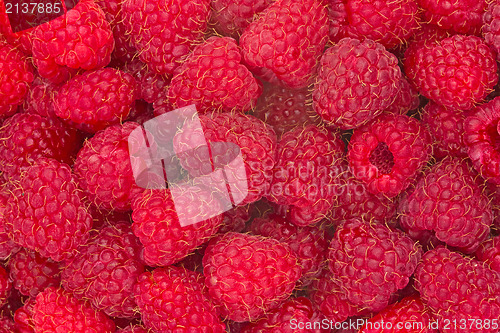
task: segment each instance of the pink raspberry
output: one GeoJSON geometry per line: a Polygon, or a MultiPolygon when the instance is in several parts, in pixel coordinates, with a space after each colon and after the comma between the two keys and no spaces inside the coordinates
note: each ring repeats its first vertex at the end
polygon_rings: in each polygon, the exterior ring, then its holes
{"type": "Polygon", "coordinates": [[[4,306],[8,301],[9,296],[11,295],[12,289],[12,282],[10,279],[9,274],[5,269],[4,267],[0,266],[0,306],[4,306]]]}
{"type": "Polygon", "coordinates": [[[125,72],[133,76],[136,80],[140,98],[149,103],[153,103],[164,97],[165,91],[167,91],[171,78],[166,75],[162,75],[150,70],[146,64],[137,59],[135,59],[127,63],[122,69],[125,72]]]}
{"type": "Polygon", "coordinates": [[[489,45],[492,49],[496,51],[497,60],[500,60],[500,4],[495,1],[491,1],[487,7],[486,11],[482,17],[483,22],[482,29],[482,35],[487,45],[489,45]]]}
{"type": "Polygon", "coordinates": [[[13,18],[12,23],[9,19],[6,8],[4,0],[0,0],[0,34],[7,42],[21,51],[27,55],[32,55],[32,50],[33,28],[24,30],[17,29],[19,24],[25,24],[27,20],[23,20],[23,15],[12,15],[11,18],[13,18]],[[16,32],[12,29],[19,30],[21,31],[16,32]],[[16,18],[20,18],[17,21],[16,18]]]}
{"type": "Polygon", "coordinates": [[[128,326],[125,328],[117,330],[115,333],[148,333],[149,331],[145,328],[142,326],[136,325],[134,326],[128,326]]]}
{"type": "Polygon", "coordinates": [[[36,297],[31,297],[26,300],[23,306],[16,310],[13,317],[14,317],[15,327],[17,331],[14,332],[18,333],[35,333],[34,329],[33,314],[33,309],[36,301],[36,297]]]}
{"type": "Polygon", "coordinates": [[[475,253],[475,257],[479,260],[489,265],[491,269],[496,271],[500,273],[500,236],[496,236],[491,238],[490,238],[481,243],[475,253]]]}
{"type": "Polygon", "coordinates": [[[56,118],[53,102],[55,94],[60,86],[55,84],[54,84],[38,76],[36,76],[23,104],[22,108],[24,112],[29,113],[34,113],[42,116],[48,118],[56,118]]]}
{"type": "Polygon", "coordinates": [[[6,221],[3,217],[10,195],[11,187],[12,183],[5,183],[0,186],[0,260],[6,260],[19,251],[22,247],[11,239],[8,234],[5,230],[4,225],[6,221]]]}

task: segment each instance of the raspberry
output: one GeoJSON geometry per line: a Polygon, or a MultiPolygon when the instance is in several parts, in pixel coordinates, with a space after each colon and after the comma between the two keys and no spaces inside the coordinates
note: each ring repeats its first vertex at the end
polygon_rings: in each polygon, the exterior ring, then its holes
{"type": "Polygon", "coordinates": [[[22,295],[36,297],[36,295],[47,287],[53,286],[57,287],[60,283],[60,264],[48,258],[42,257],[39,253],[23,248],[18,252],[9,260],[8,265],[11,279],[13,280],[14,286],[22,295]]]}
{"type": "Polygon", "coordinates": [[[0,117],[4,118],[10,116],[16,112],[18,105],[22,104],[29,91],[30,86],[34,79],[33,69],[24,56],[24,55],[12,46],[0,40],[0,117]]]}
{"type": "Polygon", "coordinates": [[[141,260],[140,253],[142,249],[138,239],[134,235],[129,224],[119,223],[112,226],[105,227],[84,245],[79,248],[79,253],[70,261],[65,266],[61,276],[63,287],[77,298],[83,300],[88,300],[94,308],[102,311],[110,316],[117,317],[132,318],[136,316],[135,309],[136,305],[132,294],[134,285],[139,275],[144,272],[144,265],[141,260]]]}
{"type": "Polygon", "coordinates": [[[69,332],[79,333],[92,332],[110,333],[115,332],[115,326],[112,320],[111,320],[101,312],[95,310],[87,303],[78,300],[61,288],[49,287],[38,294],[36,298],[36,303],[33,309],[33,319],[35,326],[35,332],[40,333],[69,332]]]}
{"type": "Polygon", "coordinates": [[[89,231],[92,225],[92,219],[85,209],[81,199],[81,195],[69,166],[52,159],[42,158],[26,169],[26,172],[21,175],[19,187],[15,188],[12,192],[4,213],[4,227],[11,238],[17,243],[27,248],[38,252],[43,256],[58,261],[68,259],[77,252],[77,247],[87,240],[89,231]]]}
{"type": "Polygon", "coordinates": [[[29,113],[34,113],[46,118],[55,118],[57,117],[55,113],[53,104],[54,96],[58,88],[58,85],[53,84],[38,76],[34,80],[24,102],[22,107],[24,112],[29,113]]]}
{"type": "Polygon", "coordinates": [[[0,333],[10,333],[15,332],[15,324],[13,320],[9,317],[5,315],[1,315],[0,318],[0,333]]]}
{"type": "Polygon", "coordinates": [[[128,74],[118,70],[110,68],[106,68],[98,70],[86,72],[71,79],[60,88],[54,101],[54,107],[56,115],[66,121],[78,128],[87,132],[94,133],[112,124],[116,124],[121,122],[128,116],[131,109],[136,98],[136,82],[132,76],[128,74]]]}
{"type": "Polygon", "coordinates": [[[91,138],[87,140],[82,148],[78,153],[74,168],[74,172],[78,179],[80,186],[95,205],[110,210],[128,211],[133,197],[140,194],[143,190],[136,185],[131,167],[127,139],[131,132],[140,125],[136,123],[128,122],[122,125],[112,125],[97,133],[91,138]]]}
{"type": "Polygon", "coordinates": [[[393,104],[396,95],[400,89],[401,71],[398,66],[397,58],[386,50],[381,44],[368,40],[361,41],[350,38],[344,38],[334,46],[326,50],[321,58],[318,78],[313,90],[313,107],[323,120],[342,129],[350,129],[358,127],[373,119],[393,104]]]}
{"type": "Polygon", "coordinates": [[[350,168],[355,177],[366,184],[368,191],[374,194],[383,194],[389,197],[394,197],[407,188],[411,181],[425,165],[430,157],[432,150],[430,136],[425,128],[416,120],[404,115],[389,115],[381,115],[373,121],[354,131],[350,141],[348,155],[350,168]]]}
{"type": "Polygon", "coordinates": [[[500,4],[496,2],[490,2],[485,12],[482,17],[483,22],[482,29],[482,34],[485,41],[492,49],[496,51],[497,60],[500,60],[500,22],[500,4]]]}
{"type": "Polygon", "coordinates": [[[203,275],[180,268],[171,266],[169,267],[156,269],[151,272],[146,272],[140,275],[134,289],[134,295],[140,311],[145,326],[159,332],[207,332],[220,333],[225,332],[225,326],[217,316],[215,309],[206,296],[206,288],[203,283],[203,275]]]}
{"type": "Polygon", "coordinates": [[[6,221],[3,217],[10,195],[11,188],[12,183],[8,183],[0,185],[0,260],[6,260],[22,248],[10,238],[5,230],[4,225],[6,221]]]}
{"type": "Polygon", "coordinates": [[[21,22],[23,15],[19,15],[20,20],[18,22],[12,21],[13,25],[9,20],[4,0],[0,0],[0,34],[7,42],[21,51],[27,55],[31,55],[32,49],[33,29],[28,29],[15,32],[12,30],[18,28],[17,24],[23,24],[26,22],[21,22]]]}
{"type": "MultiPolygon", "coordinates": [[[[424,303],[439,322],[445,322],[449,320],[466,321],[475,321],[500,317],[500,275],[482,263],[475,260],[466,258],[459,254],[442,247],[440,247],[425,253],[415,272],[415,287],[419,292],[424,303]]],[[[483,326],[479,327],[473,325],[466,331],[471,332],[497,332],[496,328],[483,326]]],[[[449,331],[453,333],[464,331],[456,327],[450,327],[449,331]]]]}
{"type": "Polygon", "coordinates": [[[141,326],[136,325],[134,326],[129,326],[123,329],[120,329],[115,332],[116,333],[148,333],[148,330],[141,326]]]}
{"type": "Polygon", "coordinates": [[[95,4],[93,0],[80,0],[76,6],[62,16],[36,27],[33,32],[33,59],[40,75],[55,83],[62,83],[78,72],[78,69],[88,70],[102,68],[109,64],[114,44],[111,28],[101,8],[95,4]]]}
{"type": "Polygon", "coordinates": [[[385,112],[391,113],[402,114],[406,114],[410,111],[418,108],[420,104],[420,101],[418,92],[409,82],[405,76],[402,76],[398,86],[399,88],[395,98],[393,104],[386,108],[385,112]]]}
{"type": "Polygon", "coordinates": [[[238,232],[242,232],[245,228],[247,223],[251,218],[251,211],[253,207],[253,203],[245,206],[237,206],[223,213],[223,221],[221,226],[217,233],[222,234],[231,231],[238,232]]]}
{"type": "Polygon", "coordinates": [[[329,267],[349,301],[360,307],[375,311],[380,311],[388,305],[392,294],[407,285],[422,255],[422,249],[402,232],[379,224],[370,224],[354,219],[342,224],[336,231],[329,248],[329,267]]]}
{"type": "Polygon", "coordinates": [[[489,227],[492,223],[492,213],[487,196],[483,193],[484,188],[477,183],[479,177],[472,169],[471,165],[464,160],[452,158],[446,158],[432,167],[416,184],[416,188],[405,200],[401,200],[398,211],[401,225],[404,229],[419,230],[430,230],[434,231],[438,239],[453,247],[466,248],[473,251],[478,247],[479,243],[486,239],[489,233],[489,227]]]}
{"type": "Polygon", "coordinates": [[[0,306],[7,304],[9,296],[10,296],[12,287],[12,282],[9,277],[9,275],[5,269],[1,266],[0,267],[0,306]]]}
{"type": "Polygon", "coordinates": [[[456,109],[467,110],[472,108],[479,103],[492,91],[498,80],[497,67],[494,55],[487,45],[480,38],[473,36],[455,35],[435,42],[424,44],[415,51],[414,57],[407,58],[404,64],[406,75],[415,84],[422,95],[443,106],[456,109]]]}
{"type": "Polygon", "coordinates": [[[465,142],[468,148],[468,153],[473,163],[476,170],[486,179],[495,184],[500,185],[500,97],[497,97],[492,100],[474,109],[465,121],[465,142]]]}
{"type": "Polygon", "coordinates": [[[45,118],[36,114],[16,114],[2,122],[4,123],[0,130],[0,170],[10,177],[18,177],[23,170],[40,158],[45,157],[53,158],[57,160],[68,164],[72,164],[73,158],[80,146],[80,138],[77,132],[67,126],[57,119],[51,118],[45,118]]]}
{"type": "Polygon", "coordinates": [[[222,222],[222,215],[216,215],[222,211],[221,205],[208,189],[193,186],[176,190],[174,198],[170,190],[146,190],[134,200],[132,207],[133,231],[144,247],[144,261],[151,266],[168,266],[181,260],[216,233],[222,222]],[[183,226],[180,221],[181,219],[195,220],[200,222],[183,226]],[[178,211],[179,205],[188,210],[178,211]]]}
{"type": "Polygon", "coordinates": [[[148,65],[151,70],[159,74],[173,74],[175,68],[183,62],[183,58],[192,51],[195,44],[201,40],[206,29],[210,11],[209,0],[190,1],[176,0],[126,0],[122,6],[122,14],[133,44],[139,51],[139,59],[148,65]]]}
{"type": "Polygon", "coordinates": [[[36,298],[34,297],[29,297],[23,306],[16,310],[13,317],[15,322],[16,333],[35,333],[34,329],[33,314],[33,309],[35,304],[36,298]]]}
{"type": "Polygon", "coordinates": [[[490,266],[491,269],[496,271],[500,273],[500,235],[492,238],[488,239],[481,243],[475,253],[477,259],[486,263],[490,266]]]}
{"type": "Polygon", "coordinates": [[[166,91],[170,82],[170,78],[167,76],[158,74],[150,70],[147,65],[136,59],[127,63],[122,69],[123,71],[132,75],[136,79],[140,97],[145,101],[149,103],[153,103],[165,95],[164,91],[166,91]]]}
{"type": "Polygon", "coordinates": [[[256,319],[288,298],[295,287],[297,281],[300,277],[301,271],[293,251],[289,246],[274,239],[258,236],[229,232],[224,235],[212,240],[206,250],[203,259],[205,282],[209,290],[209,294],[214,303],[218,306],[220,312],[223,317],[239,322],[252,320],[256,319]]]}
{"type": "Polygon", "coordinates": [[[328,38],[328,27],[327,8],[318,0],[306,0],[299,2],[291,0],[277,0],[263,11],[256,20],[246,28],[240,38],[240,44],[245,61],[254,72],[262,76],[268,81],[296,89],[305,87],[310,83],[315,65],[323,50],[328,38]]]}

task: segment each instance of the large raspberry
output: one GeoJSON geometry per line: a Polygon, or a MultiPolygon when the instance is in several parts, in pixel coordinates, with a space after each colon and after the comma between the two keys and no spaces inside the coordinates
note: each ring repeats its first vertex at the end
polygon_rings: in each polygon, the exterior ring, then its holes
{"type": "Polygon", "coordinates": [[[429,230],[434,231],[438,239],[453,247],[465,248],[473,252],[484,239],[489,235],[489,227],[493,221],[491,208],[487,197],[484,193],[484,188],[477,183],[479,177],[470,164],[463,160],[452,158],[446,158],[431,168],[416,184],[415,190],[405,199],[400,201],[399,212],[401,226],[405,229],[418,230],[429,230]]]}
{"type": "Polygon", "coordinates": [[[97,133],[90,139],[86,141],[83,147],[78,153],[74,167],[74,171],[79,180],[79,184],[96,206],[110,210],[129,211],[132,198],[141,193],[142,189],[137,186],[134,178],[130,161],[130,156],[128,146],[128,137],[133,130],[139,126],[136,122],[128,122],[122,125],[112,125],[97,133]]]}
{"type": "Polygon", "coordinates": [[[33,54],[34,62],[37,67],[39,74],[55,83],[62,83],[76,73],[78,69],[91,70],[105,67],[111,61],[111,53],[114,47],[113,35],[109,24],[101,8],[91,0],[80,0],[77,5],[64,15],[35,28],[33,34],[33,54]]]}
{"type": "Polygon", "coordinates": [[[465,142],[468,147],[468,153],[475,167],[483,177],[495,184],[500,185],[500,97],[497,97],[487,103],[483,104],[472,111],[472,114],[466,118],[465,125],[465,142]]]}
{"type": "Polygon", "coordinates": [[[496,51],[497,60],[500,60],[500,2],[492,1],[488,6],[483,16],[482,34],[486,43],[496,51]]]}
{"type": "MultiPolygon", "coordinates": [[[[487,321],[496,318],[500,318],[500,273],[493,271],[483,263],[473,259],[465,258],[461,255],[442,247],[440,247],[425,253],[415,272],[415,287],[419,292],[423,301],[430,309],[432,313],[439,322],[470,322],[475,323],[467,327],[467,332],[498,332],[498,327],[482,325],[487,321]]],[[[463,327],[451,325],[448,331],[452,333],[464,332],[463,327]]]]}
{"type": "Polygon", "coordinates": [[[299,2],[292,0],[277,0],[262,12],[257,19],[246,28],[240,39],[240,44],[246,63],[258,74],[262,76],[268,81],[281,84],[293,88],[304,88],[309,84],[317,61],[323,50],[328,38],[328,22],[326,6],[319,0],[304,0],[299,2]]]}
{"type": "Polygon", "coordinates": [[[22,54],[12,46],[0,40],[0,117],[4,118],[13,114],[16,112],[18,105],[22,104],[29,90],[31,84],[34,79],[33,69],[22,54]]]}
{"type": "Polygon", "coordinates": [[[297,281],[300,277],[301,269],[293,252],[289,246],[274,239],[258,236],[230,232],[212,240],[206,250],[203,258],[204,274],[206,278],[205,282],[209,290],[210,297],[219,308],[221,315],[232,320],[241,322],[256,319],[288,298],[295,287],[297,281]]]}
{"type": "Polygon", "coordinates": [[[139,59],[148,65],[150,69],[160,74],[173,74],[174,69],[183,62],[183,57],[190,53],[196,43],[200,41],[207,27],[210,10],[210,0],[187,1],[181,0],[126,0],[122,6],[122,13],[134,46],[139,50],[139,59]]]}
{"type": "Polygon", "coordinates": [[[141,260],[141,245],[133,233],[129,224],[122,223],[110,226],[104,228],[84,245],[79,248],[79,253],[65,265],[61,275],[62,285],[66,290],[72,292],[76,298],[89,301],[94,308],[102,311],[110,316],[116,317],[133,318],[136,314],[135,310],[136,304],[132,295],[134,285],[139,275],[144,272],[144,265],[141,260]]]}
{"type": "Polygon", "coordinates": [[[160,268],[144,273],[139,277],[134,289],[134,295],[140,311],[145,326],[152,329],[156,332],[177,332],[181,333],[196,332],[207,332],[220,333],[225,332],[225,326],[218,317],[214,307],[206,297],[207,292],[204,284],[202,275],[182,268],[170,266],[165,268],[160,268]]]}
{"type": "Polygon", "coordinates": [[[110,333],[115,332],[115,326],[112,320],[102,313],[95,310],[87,303],[78,300],[61,288],[49,287],[37,295],[36,300],[33,310],[33,319],[35,326],[35,332],[40,333],[68,332],[77,333],[86,333],[91,332],[110,333]]]}
{"type": "Polygon", "coordinates": [[[342,129],[350,129],[358,127],[366,123],[380,114],[393,103],[400,88],[400,81],[402,77],[397,58],[386,50],[382,45],[371,40],[360,41],[352,38],[344,38],[334,46],[326,50],[321,59],[318,78],[313,91],[313,107],[323,120],[342,129]]]}
{"type": "Polygon", "coordinates": [[[497,64],[493,53],[481,38],[473,36],[456,35],[431,43],[424,43],[409,57],[404,62],[405,72],[410,80],[415,84],[422,95],[446,107],[464,110],[470,109],[480,102],[492,91],[498,80],[497,69],[497,64]]]}
{"type": "Polygon", "coordinates": [[[358,220],[350,220],[339,226],[331,242],[329,252],[329,268],[339,283],[348,300],[359,307],[375,311],[380,311],[388,305],[392,294],[407,285],[422,255],[422,249],[402,232],[380,224],[371,224],[358,220]]]}
{"type": "Polygon", "coordinates": [[[206,189],[194,186],[176,189],[174,193],[169,190],[147,190],[133,201],[132,207],[133,231],[144,247],[144,261],[151,266],[166,266],[178,262],[192,252],[216,233],[222,222],[222,215],[217,215],[224,211],[216,196],[206,189]],[[199,221],[188,225],[181,225],[181,219],[188,221],[199,221]]]}
{"type": "Polygon", "coordinates": [[[390,197],[396,196],[408,186],[413,178],[425,165],[431,156],[432,148],[429,134],[419,121],[404,115],[382,115],[366,125],[355,130],[349,143],[348,155],[350,168],[355,177],[366,184],[368,191],[375,194],[381,193],[390,197]]]}
{"type": "Polygon", "coordinates": [[[136,98],[136,81],[132,76],[124,72],[110,68],[106,68],[87,72],[81,75],[76,76],[67,82],[59,89],[54,101],[54,107],[56,115],[74,125],[78,128],[87,132],[94,133],[112,124],[117,124],[123,122],[129,114],[136,98]]]}
{"type": "Polygon", "coordinates": [[[214,110],[221,111],[247,111],[254,107],[262,89],[259,83],[248,69],[241,63],[242,57],[237,44],[231,37],[211,37],[194,49],[176,71],[168,89],[167,98],[173,109],[195,104],[199,112],[203,113],[214,110]]]}
{"type": "Polygon", "coordinates": [[[475,253],[477,259],[486,263],[494,270],[500,273],[500,236],[497,236],[482,242],[475,253]]]}

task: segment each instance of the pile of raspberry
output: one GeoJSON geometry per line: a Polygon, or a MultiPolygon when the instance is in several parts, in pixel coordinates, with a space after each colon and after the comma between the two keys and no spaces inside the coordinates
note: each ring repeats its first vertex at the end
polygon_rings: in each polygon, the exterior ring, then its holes
{"type": "Polygon", "coordinates": [[[500,95],[498,62],[500,58],[500,1],[475,0],[82,0],[73,2],[57,0],[63,14],[22,32],[12,25],[7,11],[23,9],[0,0],[0,333],[161,333],[400,332],[423,333],[500,332],[500,95]]]}

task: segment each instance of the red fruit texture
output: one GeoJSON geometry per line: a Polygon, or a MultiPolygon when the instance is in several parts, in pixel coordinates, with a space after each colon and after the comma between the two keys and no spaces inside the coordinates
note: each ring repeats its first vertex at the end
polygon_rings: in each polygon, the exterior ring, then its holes
{"type": "Polygon", "coordinates": [[[112,125],[97,133],[85,142],[78,154],[74,167],[74,172],[79,181],[79,185],[83,190],[87,196],[97,207],[109,210],[126,211],[131,210],[130,205],[133,198],[141,193],[143,189],[139,188],[135,181],[130,161],[130,156],[128,146],[128,138],[131,132],[140,125],[133,122],[127,122],[121,125],[112,125]]]}
{"type": "Polygon", "coordinates": [[[112,320],[102,313],[93,309],[88,303],[80,301],[61,288],[49,287],[37,295],[35,304],[33,310],[33,318],[36,333],[72,332],[77,333],[97,332],[104,333],[111,333],[115,332],[115,326],[112,320]]]}
{"type": "Polygon", "coordinates": [[[278,307],[270,311],[261,318],[254,322],[248,323],[243,326],[241,333],[297,333],[317,333],[321,332],[320,328],[316,329],[299,328],[299,325],[306,326],[306,323],[320,322],[320,317],[319,313],[315,311],[310,300],[305,297],[298,297],[294,298],[291,298],[278,307]]]}
{"type": "Polygon", "coordinates": [[[217,190],[227,191],[225,186],[226,181],[220,178],[218,173],[213,172],[212,167],[219,170],[223,167],[226,175],[230,174],[230,179],[234,179],[231,189],[231,196],[240,200],[233,200],[239,205],[245,205],[256,201],[268,194],[271,185],[273,168],[276,162],[276,134],[269,125],[252,116],[239,113],[220,113],[209,116],[203,114],[199,117],[202,128],[199,127],[199,123],[195,121],[187,121],[182,128],[174,137],[174,148],[180,160],[182,167],[189,171],[192,177],[202,176],[210,180],[209,188],[219,184],[224,184],[223,188],[217,190]],[[229,164],[242,159],[246,173],[241,172],[240,163],[229,164]],[[213,166],[206,161],[214,161],[213,166]],[[206,147],[210,144],[210,150],[206,147]]]}
{"type": "Polygon", "coordinates": [[[287,87],[297,89],[306,87],[310,84],[317,61],[322,53],[328,39],[328,17],[327,9],[320,0],[306,0],[299,2],[291,0],[277,0],[263,11],[244,31],[240,38],[240,44],[245,61],[255,73],[261,76],[267,81],[280,84],[287,87]]]}
{"type": "Polygon", "coordinates": [[[73,159],[80,146],[80,138],[76,130],[70,128],[57,119],[51,118],[45,118],[37,114],[16,114],[4,121],[0,130],[0,170],[4,172],[8,177],[14,177],[18,178],[22,171],[39,159],[43,157],[52,158],[68,164],[73,164],[73,159]]]}
{"type": "Polygon", "coordinates": [[[112,317],[132,318],[136,316],[136,304],[132,295],[134,286],[139,275],[144,272],[144,265],[141,259],[141,244],[132,232],[132,227],[128,224],[120,223],[113,226],[109,226],[100,230],[98,234],[79,248],[79,253],[66,264],[61,274],[62,286],[79,300],[88,300],[95,309],[100,310],[112,317]]]}
{"type": "Polygon", "coordinates": [[[14,254],[21,249],[21,246],[13,241],[8,235],[4,227],[5,221],[3,218],[4,214],[10,195],[11,187],[12,183],[7,183],[0,185],[0,260],[6,260],[14,254]]]}
{"type": "Polygon", "coordinates": [[[498,232],[500,229],[500,187],[493,183],[487,181],[486,186],[486,194],[487,194],[490,201],[491,206],[493,214],[493,226],[498,232]]]}
{"type": "Polygon", "coordinates": [[[222,317],[239,322],[254,320],[273,308],[289,297],[301,275],[301,270],[294,252],[289,246],[274,239],[259,236],[230,232],[212,240],[207,247],[203,260],[205,283],[208,288],[211,300],[218,306],[218,310],[222,317]]]}
{"type": "Polygon", "coordinates": [[[274,169],[270,192],[267,198],[271,201],[280,204],[306,208],[311,218],[303,223],[292,218],[291,221],[299,225],[307,225],[317,222],[323,218],[333,205],[332,194],[336,192],[335,183],[335,175],[339,172],[344,156],[345,145],[340,138],[339,134],[314,125],[309,125],[305,127],[299,127],[283,135],[278,145],[278,159],[274,169]]]}
{"type": "Polygon", "coordinates": [[[415,51],[412,57],[406,59],[404,63],[405,71],[409,79],[417,88],[422,95],[443,106],[455,109],[466,110],[470,109],[479,103],[491,92],[498,81],[496,57],[482,39],[474,36],[455,35],[432,43],[425,43],[415,51]]]}
{"type": "Polygon", "coordinates": [[[500,5],[497,1],[493,1],[488,4],[485,12],[482,17],[483,23],[481,30],[484,41],[496,52],[497,60],[500,60],[500,5]]]}
{"type": "Polygon", "coordinates": [[[393,103],[388,107],[384,110],[389,113],[406,114],[410,111],[418,108],[420,104],[420,100],[418,92],[414,86],[410,83],[403,74],[399,83],[399,88],[393,103]]]}
{"type": "Polygon", "coordinates": [[[270,215],[266,218],[255,218],[252,222],[250,228],[252,234],[273,238],[283,243],[288,244],[298,259],[302,271],[301,278],[298,283],[302,286],[310,284],[320,273],[322,264],[324,263],[326,255],[328,251],[328,242],[325,227],[318,225],[300,227],[277,215],[270,215]]]}
{"type": "Polygon", "coordinates": [[[139,278],[134,288],[134,295],[137,303],[145,326],[157,332],[211,332],[216,333],[225,332],[225,326],[218,317],[214,307],[207,297],[202,275],[182,268],[170,266],[143,273],[139,278]]]}
{"type": "Polygon", "coordinates": [[[140,98],[149,103],[153,103],[162,97],[163,97],[168,88],[171,79],[167,76],[158,74],[150,70],[146,64],[137,59],[134,59],[126,64],[122,69],[123,71],[132,75],[136,80],[140,98]]]}
{"type": "Polygon", "coordinates": [[[359,332],[360,333],[396,333],[400,332],[415,333],[428,333],[439,332],[435,329],[431,328],[431,323],[433,322],[433,318],[429,311],[418,296],[410,296],[404,298],[398,302],[390,305],[369,320],[367,322],[359,332]]]}
{"type": "Polygon", "coordinates": [[[211,7],[212,10],[210,18],[210,24],[214,27],[216,31],[223,35],[238,39],[245,29],[254,19],[254,17],[268,7],[274,0],[211,0],[211,7]]]}
{"type": "Polygon", "coordinates": [[[57,287],[60,283],[60,264],[48,258],[42,257],[39,253],[23,248],[12,257],[8,262],[9,274],[15,288],[23,295],[34,297],[40,292],[46,288],[52,286],[57,287]]]}
{"type": "Polygon", "coordinates": [[[358,307],[376,312],[382,310],[389,304],[392,294],[407,285],[422,255],[422,249],[402,232],[380,224],[373,224],[353,219],[342,224],[336,231],[329,248],[329,267],[347,299],[358,307]]]}
{"type": "Polygon", "coordinates": [[[112,31],[102,9],[91,0],[80,0],[76,6],[62,16],[36,27],[33,32],[33,60],[41,76],[55,83],[61,83],[67,80],[80,69],[89,70],[102,68],[109,64],[114,46],[112,31]]]}
{"type": "Polygon", "coordinates": [[[222,214],[223,210],[220,202],[209,190],[202,187],[194,186],[176,189],[174,193],[169,190],[146,190],[132,202],[133,233],[138,237],[144,248],[143,256],[146,263],[151,266],[165,266],[173,264],[181,260],[206,241],[217,232],[222,222],[222,214]],[[181,220],[199,221],[199,222],[187,225],[181,225],[181,220]]]}
{"type": "Polygon", "coordinates": [[[54,96],[60,85],[55,85],[39,76],[36,76],[33,82],[24,102],[22,106],[23,111],[27,113],[32,113],[37,114],[43,117],[50,118],[55,118],[57,117],[55,113],[53,104],[54,96]]]}
{"type": "Polygon", "coordinates": [[[150,331],[148,330],[142,326],[134,325],[136,326],[129,326],[125,328],[121,329],[119,329],[114,333],[147,333],[150,331]]]}
{"type": "Polygon", "coordinates": [[[121,123],[128,117],[134,102],[137,96],[136,89],[136,82],[133,76],[119,70],[111,68],[106,68],[93,71],[89,71],[81,75],[77,75],[64,84],[58,91],[54,101],[54,108],[57,116],[78,128],[90,133],[94,133],[111,125],[121,123]]]}
{"type": "Polygon", "coordinates": [[[475,108],[465,120],[465,142],[468,148],[468,154],[473,163],[476,170],[487,180],[495,184],[500,185],[500,97],[497,97],[492,100],[475,108]]]}
{"type": "Polygon", "coordinates": [[[349,37],[362,40],[365,39],[370,39],[379,43],[388,49],[390,49],[406,42],[416,31],[419,27],[419,12],[417,2],[413,0],[381,1],[351,0],[329,0],[330,14],[330,22],[332,34],[332,41],[336,42],[345,37],[349,37]]]}
{"type": "Polygon", "coordinates": [[[12,282],[9,277],[9,273],[6,271],[4,267],[0,266],[0,306],[7,304],[8,300],[9,297],[12,291],[12,282]]]}
{"type": "Polygon", "coordinates": [[[498,327],[482,325],[488,319],[500,318],[500,273],[491,270],[487,265],[476,260],[464,257],[441,246],[425,253],[415,272],[415,286],[421,296],[423,303],[430,309],[433,316],[440,322],[452,321],[461,322],[470,322],[479,323],[468,326],[465,331],[458,326],[449,328],[448,332],[498,332],[498,327]]]}
{"type": "Polygon", "coordinates": [[[20,184],[12,192],[4,212],[4,226],[9,236],[17,243],[29,249],[39,252],[42,256],[50,258],[55,261],[66,260],[75,254],[79,245],[85,243],[89,236],[88,232],[92,226],[92,217],[87,212],[81,199],[82,195],[68,165],[49,158],[40,158],[21,175],[20,184]]]}
{"type": "Polygon", "coordinates": [[[23,306],[16,310],[13,317],[15,324],[15,331],[13,332],[20,333],[35,333],[34,329],[33,314],[33,309],[36,301],[36,297],[29,297],[23,305],[23,306]]]}
{"type": "Polygon", "coordinates": [[[22,19],[17,21],[13,20],[12,25],[9,19],[4,0],[0,0],[0,36],[4,38],[7,42],[21,51],[27,55],[31,55],[32,51],[32,47],[33,29],[28,29],[15,32],[12,30],[17,28],[17,24],[23,24],[22,19]]]}
{"type": "Polygon", "coordinates": [[[15,332],[15,324],[11,317],[5,315],[1,315],[0,318],[0,333],[10,333],[15,332]]]}
{"type": "Polygon", "coordinates": [[[488,198],[484,192],[484,187],[479,184],[478,175],[467,161],[454,158],[447,158],[434,165],[416,184],[415,190],[405,199],[400,201],[398,211],[401,226],[405,230],[432,230],[438,239],[452,247],[466,248],[473,253],[480,243],[489,236],[489,228],[493,221],[492,213],[488,198]]]}
{"type": "Polygon", "coordinates": [[[396,57],[390,53],[380,44],[368,39],[362,42],[356,39],[344,38],[334,46],[326,50],[321,59],[318,77],[313,89],[313,108],[325,122],[345,130],[358,127],[373,119],[392,105],[399,90],[402,76],[396,57]]]}
{"type": "Polygon", "coordinates": [[[481,243],[475,253],[475,257],[479,260],[488,264],[491,269],[496,271],[500,273],[500,236],[496,236],[491,238],[490,238],[481,243]]]}
{"type": "Polygon", "coordinates": [[[482,24],[482,17],[487,5],[487,1],[483,0],[454,0],[450,1],[442,0],[416,0],[422,9],[422,15],[424,21],[438,26],[443,29],[452,31],[463,34],[479,34],[482,24]]]}
{"type": "Polygon", "coordinates": [[[148,65],[149,69],[159,74],[173,74],[175,68],[183,62],[185,56],[191,52],[195,44],[200,42],[206,29],[210,12],[210,0],[193,1],[175,0],[126,0],[122,6],[122,13],[127,30],[127,34],[131,34],[131,39],[134,46],[139,50],[139,59],[148,65]]]}
{"type": "Polygon", "coordinates": [[[245,228],[247,222],[251,220],[252,216],[251,217],[251,212],[253,209],[253,203],[245,206],[237,206],[223,213],[223,219],[222,224],[218,231],[219,234],[223,234],[230,231],[238,232],[242,232],[245,228]]]}
{"type": "Polygon", "coordinates": [[[276,85],[265,83],[263,93],[257,101],[256,107],[253,111],[253,115],[270,125],[275,131],[279,139],[285,132],[291,131],[297,127],[304,127],[310,124],[319,125],[320,121],[316,115],[310,104],[310,95],[307,88],[299,89],[290,89],[276,85]]]}
{"type": "Polygon", "coordinates": [[[235,40],[228,37],[210,37],[203,43],[195,47],[186,59],[176,70],[168,89],[167,98],[173,109],[195,104],[198,112],[203,113],[214,111],[247,111],[253,108],[262,91],[261,85],[248,69],[241,63],[242,57],[235,40]]]}
{"type": "Polygon", "coordinates": [[[404,190],[425,165],[431,156],[432,149],[430,135],[420,122],[405,115],[397,115],[389,114],[380,116],[373,121],[354,131],[349,144],[348,158],[351,170],[355,177],[364,183],[369,191],[374,194],[380,194],[390,197],[394,197],[404,190]]]}
{"type": "Polygon", "coordinates": [[[8,43],[0,40],[0,117],[3,118],[10,116],[17,111],[18,105],[22,104],[28,93],[30,88],[30,86],[34,79],[33,68],[22,53],[8,43]]]}

